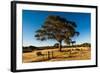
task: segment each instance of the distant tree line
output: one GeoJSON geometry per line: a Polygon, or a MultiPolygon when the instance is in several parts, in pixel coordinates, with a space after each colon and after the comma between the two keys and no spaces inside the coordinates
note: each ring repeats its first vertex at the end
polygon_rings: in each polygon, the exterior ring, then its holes
{"type": "MultiPolygon", "coordinates": [[[[57,43],[53,46],[49,46],[39,47],[31,46],[23,47],[23,51],[24,53],[27,52],[31,52],[37,50],[52,49],[56,49],[59,48],[59,43],[57,43]]],[[[84,44],[76,45],[72,45],[66,46],[62,46],[62,48],[66,48],[67,50],[67,48],[76,47],[91,47],[91,44],[89,43],[82,43],[84,44]]]]}

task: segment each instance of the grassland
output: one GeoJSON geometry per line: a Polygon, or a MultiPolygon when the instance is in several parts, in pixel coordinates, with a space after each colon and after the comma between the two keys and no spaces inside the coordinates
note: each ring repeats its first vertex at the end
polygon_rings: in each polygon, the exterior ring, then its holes
{"type": "Polygon", "coordinates": [[[62,61],[67,60],[65,61],[76,60],[87,60],[91,59],[91,48],[89,47],[72,47],[68,48],[62,48],[62,50],[60,53],[59,48],[51,49],[46,48],[48,49],[36,50],[29,52],[23,53],[22,56],[23,60],[22,58],[24,64],[25,63],[38,62],[42,62],[46,61],[50,62],[55,61],[62,61]]]}

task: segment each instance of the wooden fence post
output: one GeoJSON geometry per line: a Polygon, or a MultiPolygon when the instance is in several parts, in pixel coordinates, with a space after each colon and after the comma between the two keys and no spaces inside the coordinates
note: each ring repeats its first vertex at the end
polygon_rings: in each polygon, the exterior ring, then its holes
{"type": "Polygon", "coordinates": [[[52,55],[52,59],[53,57],[53,51],[51,51],[52,55]]]}
{"type": "Polygon", "coordinates": [[[50,59],[50,52],[48,50],[48,59],[50,59]]]}

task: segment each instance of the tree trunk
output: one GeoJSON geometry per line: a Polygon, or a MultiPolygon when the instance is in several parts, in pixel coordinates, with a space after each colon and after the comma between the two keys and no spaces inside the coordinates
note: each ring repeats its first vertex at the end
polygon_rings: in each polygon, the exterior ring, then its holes
{"type": "Polygon", "coordinates": [[[59,41],[59,50],[62,51],[61,48],[62,48],[61,43],[63,42],[59,41]]]}

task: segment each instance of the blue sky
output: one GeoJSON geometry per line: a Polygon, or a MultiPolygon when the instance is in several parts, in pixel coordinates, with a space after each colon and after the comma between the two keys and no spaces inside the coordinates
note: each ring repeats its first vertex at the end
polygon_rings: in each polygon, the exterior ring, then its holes
{"type": "Polygon", "coordinates": [[[55,44],[56,43],[58,42],[56,40],[52,40],[40,41],[35,39],[37,38],[33,36],[36,34],[36,30],[37,30],[42,27],[40,26],[43,25],[44,22],[47,17],[47,16],[52,15],[57,15],[65,18],[71,21],[74,21],[75,22],[77,26],[76,30],[81,33],[80,34],[78,37],[74,37],[73,40],[75,40],[77,44],[80,44],[86,42],[90,43],[91,41],[90,37],[91,39],[91,14],[89,13],[83,13],[67,12],[55,12],[41,11],[27,10],[23,10],[22,15],[22,23],[23,29],[22,34],[23,32],[23,38],[22,36],[23,40],[23,46],[31,46],[29,45],[38,46],[50,46],[55,44]]]}

